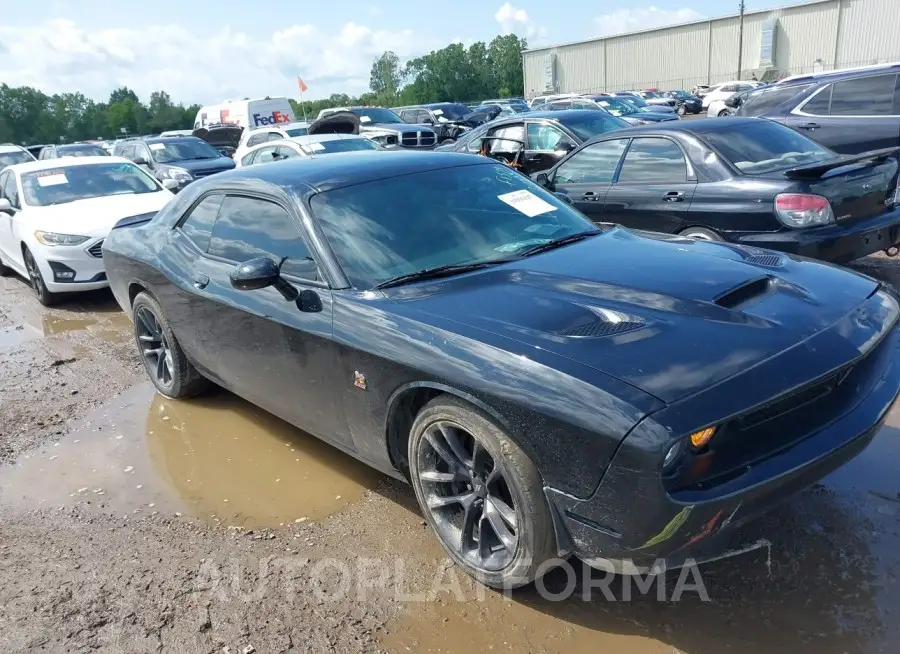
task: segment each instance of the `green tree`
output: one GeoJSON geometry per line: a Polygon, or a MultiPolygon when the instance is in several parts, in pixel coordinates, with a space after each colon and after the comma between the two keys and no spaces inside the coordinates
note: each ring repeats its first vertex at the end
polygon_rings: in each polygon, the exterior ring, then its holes
{"type": "Polygon", "coordinates": [[[370,77],[370,90],[374,93],[386,97],[396,97],[402,82],[400,61],[398,56],[392,51],[386,51],[380,57],[376,58],[372,65],[370,77]]]}

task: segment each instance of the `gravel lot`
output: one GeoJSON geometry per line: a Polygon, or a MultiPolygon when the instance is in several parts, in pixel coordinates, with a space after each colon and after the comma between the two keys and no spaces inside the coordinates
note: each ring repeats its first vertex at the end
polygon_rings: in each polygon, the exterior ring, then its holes
{"type": "MultiPolygon", "coordinates": [[[[701,569],[709,602],[688,591],[676,602],[666,577],[666,602],[634,591],[630,601],[611,601],[598,591],[582,602],[585,580],[579,567],[576,597],[555,603],[533,587],[507,597],[475,586],[451,567],[422,521],[410,489],[368,469],[326,445],[224,392],[185,403],[158,398],[143,377],[130,335],[130,324],[106,291],[78,297],[50,311],[39,306],[21,279],[0,279],[0,651],[256,652],[466,652],[480,650],[581,653],[607,651],[704,654],[814,651],[827,654],[900,651],[900,413],[895,409],[882,433],[862,455],[819,485],[753,525],[740,537],[768,542],[768,547],[701,569]]],[[[900,282],[900,262],[875,256],[855,266],[892,283],[900,282]]],[[[560,592],[569,579],[559,573],[548,578],[547,589],[560,592]]],[[[614,598],[624,600],[624,579],[612,584],[614,598]]]]}

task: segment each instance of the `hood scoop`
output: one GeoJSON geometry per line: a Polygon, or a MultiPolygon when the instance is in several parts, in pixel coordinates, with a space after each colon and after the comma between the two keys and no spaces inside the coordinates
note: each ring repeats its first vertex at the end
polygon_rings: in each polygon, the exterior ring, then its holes
{"type": "Polygon", "coordinates": [[[556,335],[574,338],[599,338],[617,335],[639,329],[645,325],[644,321],[639,318],[605,308],[593,307],[585,307],[590,311],[589,315],[583,316],[578,322],[563,329],[556,331],[556,335]]]}
{"type": "Polygon", "coordinates": [[[718,306],[729,309],[734,309],[766,295],[774,289],[773,279],[768,276],[764,276],[759,278],[751,280],[732,289],[717,297],[713,302],[718,306]]]}
{"type": "Polygon", "coordinates": [[[775,254],[752,254],[754,255],[747,256],[745,260],[748,263],[755,265],[774,268],[783,267],[784,263],[784,259],[780,256],[775,254]]]}

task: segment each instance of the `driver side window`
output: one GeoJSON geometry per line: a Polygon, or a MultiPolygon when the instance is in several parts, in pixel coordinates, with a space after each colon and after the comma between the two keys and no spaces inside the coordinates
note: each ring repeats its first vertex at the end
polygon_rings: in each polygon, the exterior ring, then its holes
{"type": "Polygon", "coordinates": [[[559,129],[551,125],[538,123],[529,123],[527,129],[528,143],[527,150],[538,151],[553,151],[561,148],[565,146],[575,147],[575,143],[559,129]]]}
{"type": "Polygon", "coordinates": [[[618,139],[599,143],[586,147],[572,156],[558,167],[553,181],[558,184],[567,184],[598,183],[611,184],[616,170],[627,145],[629,139],[618,139]]]}

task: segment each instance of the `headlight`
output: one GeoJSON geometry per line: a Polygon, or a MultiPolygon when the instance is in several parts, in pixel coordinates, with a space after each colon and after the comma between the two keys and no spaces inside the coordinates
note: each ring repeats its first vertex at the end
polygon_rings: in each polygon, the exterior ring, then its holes
{"type": "Polygon", "coordinates": [[[160,170],[160,175],[164,178],[169,178],[181,183],[193,181],[191,173],[185,169],[176,167],[167,167],[160,170]]]}
{"type": "Polygon", "coordinates": [[[42,244],[48,246],[73,246],[81,244],[89,240],[89,236],[62,234],[50,232],[36,231],[34,234],[35,238],[42,244]]]}

